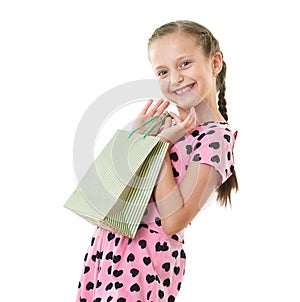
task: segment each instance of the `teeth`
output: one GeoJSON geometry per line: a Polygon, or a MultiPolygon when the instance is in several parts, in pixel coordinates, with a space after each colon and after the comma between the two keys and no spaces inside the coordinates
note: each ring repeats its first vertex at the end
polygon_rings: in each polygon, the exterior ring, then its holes
{"type": "Polygon", "coordinates": [[[179,95],[183,94],[184,93],[189,90],[190,90],[190,87],[186,87],[180,90],[175,91],[176,94],[179,95]]]}

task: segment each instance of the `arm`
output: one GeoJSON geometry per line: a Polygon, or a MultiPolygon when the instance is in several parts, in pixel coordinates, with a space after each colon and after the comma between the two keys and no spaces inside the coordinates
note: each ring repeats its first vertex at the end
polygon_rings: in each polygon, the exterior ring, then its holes
{"type": "Polygon", "coordinates": [[[179,186],[177,185],[173,175],[171,162],[168,153],[165,158],[164,166],[158,183],[155,189],[154,194],[161,217],[162,226],[165,233],[170,234],[177,233],[185,228],[196,215],[214,190],[218,182],[220,176],[214,168],[208,165],[204,164],[191,163],[182,182],[179,186]]]}
{"type": "MultiPolygon", "coordinates": [[[[156,200],[161,219],[163,230],[168,234],[173,234],[178,232],[185,228],[195,216],[216,187],[220,175],[216,172],[214,168],[208,165],[196,163],[191,163],[181,184],[178,186],[175,180],[168,151],[165,157],[164,165],[161,171],[158,182],[154,191],[154,196],[156,200]]],[[[165,119],[164,129],[159,134],[160,138],[169,143],[170,147],[184,135],[194,129],[196,121],[192,114],[187,113],[183,110],[179,110],[180,117],[173,113],[169,112],[172,118],[165,119]],[[174,127],[172,124],[172,119],[177,123],[174,127]]],[[[148,119],[157,114],[162,114],[168,106],[169,102],[158,101],[155,105],[152,100],[149,100],[139,115],[138,120],[148,119]]]]}
{"type": "MultiPolygon", "coordinates": [[[[221,176],[212,166],[206,164],[192,163],[189,166],[185,176],[180,185],[177,184],[173,175],[173,171],[170,157],[168,152],[165,157],[164,166],[160,175],[157,186],[154,191],[154,196],[160,213],[162,225],[164,232],[171,235],[184,229],[196,215],[215,189],[221,176]]],[[[170,112],[172,118],[176,121],[177,125],[173,127],[170,121],[165,123],[165,129],[159,135],[162,140],[169,142],[169,148],[181,137],[195,128],[196,121],[192,115],[178,108],[180,117],[170,112]]]]}

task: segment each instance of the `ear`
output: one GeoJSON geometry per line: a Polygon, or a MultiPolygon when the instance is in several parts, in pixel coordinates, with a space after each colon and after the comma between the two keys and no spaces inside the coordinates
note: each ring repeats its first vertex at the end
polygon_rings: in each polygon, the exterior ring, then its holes
{"type": "Polygon", "coordinates": [[[221,53],[220,52],[216,52],[212,57],[212,71],[214,76],[216,77],[222,69],[223,61],[223,57],[221,53]]]}

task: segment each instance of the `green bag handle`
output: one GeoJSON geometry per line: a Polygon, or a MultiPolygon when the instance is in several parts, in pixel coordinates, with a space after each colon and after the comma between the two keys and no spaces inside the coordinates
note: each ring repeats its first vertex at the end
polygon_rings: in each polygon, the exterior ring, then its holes
{"type": "Polygon", "coordinates": [[[140,126],[129,133],[128,138],[130,138],[135,132],[144,127],[147,126],[142,133],[143,135],[142,139],[145,139],[147,135],[149,135],[156,127],[157,129],[154,135],[155,136],[158,134],[159,130],[163,123],[166,118],[171,116],[168,112],[167,114],[163,116],[161,120],[157,123],[156,124],[156,120],[161,116],[159,115],[157,115],[150,119],[140,126]]]}

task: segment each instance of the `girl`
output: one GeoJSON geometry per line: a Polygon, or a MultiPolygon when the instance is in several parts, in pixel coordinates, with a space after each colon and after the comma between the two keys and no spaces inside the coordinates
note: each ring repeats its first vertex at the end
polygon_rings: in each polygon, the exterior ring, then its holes
{"type": "MultiPolygon", "coordinates": [[[[177,105],[179,115],[169,112],[171,117],[167,118],[159,135],[162,140],[169,142],[169,149],[151,200],[135,238],[131,239],[100,228],[96,229],[86,256],[77,297],[77,302],[91,302],[110,301],[119,302],[174,301],[180,289],[184,273],[186,256],[183,247],[183,231],[195,216],[213,192],[217,192],[218,201],[225,206],[230,202],[231,189],[239,189],[234,168],[233,150],[235,138],[228,123],[225,96],[225,81],[226,67],[218,42],[208,29],[194,22],[186,21],[169,22],[157,29],[149,40],[148,49],[149,59],[160,82],[163,95],[177,105]],[[215,99],[218,94],[218,107],[215,99]]],[[[141,121],[166,112],[170,102],[161,100],[155,103],[149,100],[137,119],[141,121]]]]}

